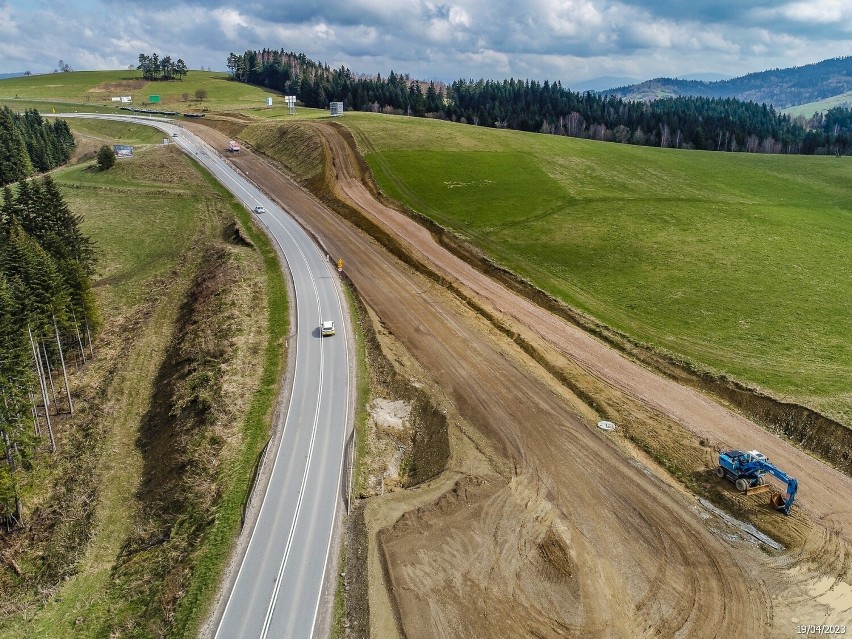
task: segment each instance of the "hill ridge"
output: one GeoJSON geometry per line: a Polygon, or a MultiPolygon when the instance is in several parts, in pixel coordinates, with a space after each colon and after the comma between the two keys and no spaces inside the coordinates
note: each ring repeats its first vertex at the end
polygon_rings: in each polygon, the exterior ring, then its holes
{"type": "Polygon", "coordinates": [[[625,99],[646,101],[664,97],[689,97],[732,98],[766,104],[781,109],[817,101],[852,91],[852,55],[828,59],[807,65],[754,72],[731,79],[710,82],[697,80],[684,80],[673,78],[654,78],[641,83],[619,87],[599,92],[603,95],[617,96],[625,99]]]}

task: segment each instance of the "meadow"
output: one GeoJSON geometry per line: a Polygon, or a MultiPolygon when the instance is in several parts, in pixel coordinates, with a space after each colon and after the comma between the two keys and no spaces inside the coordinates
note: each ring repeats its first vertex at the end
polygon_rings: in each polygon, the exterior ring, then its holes
{"type": "Polygon", "coordinates": [[[815,408],[847,424],[852,424],[852,341],[852,186],[850,158],[728,154],[649,148],[483,128],[421,119],[348,113],[341,121],[353,130],[383,192],[449,228],[528,281],[630,337],[707,372],[719,373],[815,408]]]}
{"type": "Polygon", "coordinates": [[[112,71],[85,71],[24,76],[0,80],[0,101],[14,109],[36,108],[44,112],[72,109],[82,112],[119,112],[119,104],[111,102],[113,97],[131,96],[133,107],[159,108],[181,112],[217,111],[242,109],[264,111],[266,96],[273,97],[275,107],[269,111],[282,113],[287,111],[282,97],[277,93],[230,80],[228,73],[190,70],[184,79],[171,81],[146,81],[141,79],[141,70],[117,70],[112,71]],[[206,91],[206,97],[199,101],[195,96],[198,89],[206,91]],[[160,102],[152,105],[149,98],[153,95],[160,95],[160,102]]]}
{"type": "Polygon", "coordinates": [[[803,116],[808,118],[819,112],[824,112],[832,108],[837,107],[852,108],[852,92],[847,92],[842,94],[806,104],[789,107],[782,109],[782,112],[793,117],[798,116],[803,116]]]}

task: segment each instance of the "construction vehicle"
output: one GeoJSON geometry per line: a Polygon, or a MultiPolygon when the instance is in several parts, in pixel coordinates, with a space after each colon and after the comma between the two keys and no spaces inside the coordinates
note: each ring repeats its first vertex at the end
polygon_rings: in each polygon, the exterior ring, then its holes
{"type": "Polygon", "coordinates": [[[769,501],[771,505],[787,515],[795,499],[798,487],[798,481],[771,463],[765,455],[755,450],[747,451],[732,450],[719,454],[719,465],[715,472],[718,477],[727,479],[733,482],[738,490],[747,494],[769,491],[769,487],[765,485],[765,477],[767,473],[778,479],[786,485],[786,495],[774,494],[769,501]]]}

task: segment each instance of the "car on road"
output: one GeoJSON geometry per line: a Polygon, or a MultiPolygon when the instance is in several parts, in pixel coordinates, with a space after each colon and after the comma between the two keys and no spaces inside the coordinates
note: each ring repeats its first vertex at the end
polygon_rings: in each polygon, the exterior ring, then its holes
{"type": "Polygon", "coordinates": [[[335,328],[334,321],[328,320],[322,322],[321,327],[321,334],[323,337],[327,336],[331,336],[335,334],[335,328]]]}
{"type": "Polygon", "coordinates": [[[262,214],[266,212],[265,207],[261,205],[259,205],[254,207],[254,212],[257,214],[262,214]]]}
{"type": "Polygon", "coordinates": [[[170,135],[174,138],[177,138],[178,137],[178,133],[176,132],[174,132],[170,135]]]}

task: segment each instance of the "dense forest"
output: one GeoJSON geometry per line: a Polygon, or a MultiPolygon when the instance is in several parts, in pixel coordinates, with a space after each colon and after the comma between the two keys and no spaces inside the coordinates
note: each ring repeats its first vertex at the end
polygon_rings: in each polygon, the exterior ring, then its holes
{"type": "Polygon", "coordinates": [[[21,521],[20,476],[32,470],[36,450],[56,450],[51,415],[73,411],[73,402],[67,383],[67,367],[81,364],[92,354],[90,337],[98,318],[90,282],[96,264],[95,251],[91,240],[81,232],[81,217],[71,212],[54,181],[48,174],[39,180],[21,180],[14,189],[8,185],[3,188],[0,210],[0,520],[8,525],[21,521]]]}
{"type": "Polygon", "coordinates": [[[741,100],[768,104],[780,109],[795,105],[806,104],[852,91],[852,55],[827,60],[804,66],[758,72],[731,79],[712,82],[666,78],[658,78],[638,84],[615,88],[602,93],[632,100],[649,100],[661,97],[689,97],[734,98],[741,100]]]}
{"type": "Polygon", "coordinates": [[[0,111],[0,185],[6,185],[23,179],[36,172],[45,172],[67,162],[75,145],[73,135],[65,120],[47,121],[36,109],[28,109],[22,114],[17,114],[5,105],[0,111]]]}
{"type": "Polygon", "coordinates": [[[299,54],[267,50],[230,53],[227,64],[236,80],[295,95],[305,106],[326,108],[329,101],[342,101],[348,110],[373,111],[439,118],[482,126],[515,129],[634,144],[689,149],[775,153],[849,153],[852,134],[847,109],[838,108],[821,117],[793,119],[765,105],[728,98],[685,97],[661,99],[648,102],[625,100],[616,96],[573,92],[556,83],[521,80],[458,80],[449,85],[415,80],[406,75],[357,76],[345,67],[333,69],[299,54]]]}

